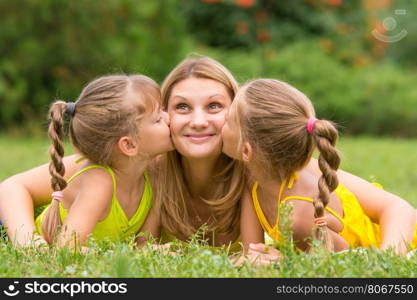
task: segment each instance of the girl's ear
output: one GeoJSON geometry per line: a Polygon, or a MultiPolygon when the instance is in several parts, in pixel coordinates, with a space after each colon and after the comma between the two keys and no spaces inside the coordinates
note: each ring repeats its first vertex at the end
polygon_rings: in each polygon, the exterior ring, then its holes
{"type": "Polygon", "coordinates": [[[120,151],[124,154],[128,156],[136,156],[138,152],[137,144],[136,143],[132,138],[127,136],[124,136],[120,138],[118,142],[118,147],[120,151]]]}
{"type": "Polygon", "coordinates": [[[245,142],[243,146],[242,157],[242,158],[244,162],[248,162],[252,161],[253,155],[253,149],[250,143],[249,142],[245,142]]]}

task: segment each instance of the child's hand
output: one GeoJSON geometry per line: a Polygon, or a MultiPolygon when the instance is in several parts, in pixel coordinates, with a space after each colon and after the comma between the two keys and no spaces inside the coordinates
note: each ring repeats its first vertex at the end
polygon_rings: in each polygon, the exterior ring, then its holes
{"type": "Polygon", "coordinates": [[[175,256],[178,254],[174,251],[170,251],[171,243],[166,243],[164,244],[152,244],[151,246],[152,250],[161,250],[164,255],[168,255],[167,254],[175,256]]]}
{"type": "Polygon", "coordinates": [[[250,264],[254,266],[260,266],[269,265],[280,260],[282,257],[281,253],[276,249],[261,243],[256,244],[250,244],[248,249],[247,254],[241,254],[237,257],[233,258],[232,261],[235,266],[240,266],[245,262],[250,264]]]}
{"type": "Polygon", "coordinates": [[[78,249],[81,254],[86,255],[91,253],[92,254],[96,254],[96,251],[86,246],[82,246],[78,249]]]}
{"type": "Polygon", "coordinates": [[[31,246],[32,246],[37,249],[42,251],[45,250],[49,249],[49,245],[42,236],[38,234],[34,234],[33,238],[31,242],[31,246]]]}
{"type": "Polygon", "coordinates": [[[415,249],[410,251],[406,254],[407,259],[408,258],[409,259],[415,257],[413,256],[417,256],[417,249],[415,249]]]}
{"type": "Polygon", "coordinates": [[[270,246],[268,246],[262,243],[252,244],[252,242],[249,246],[248,252],[247,256],[249,256],[251,262],[256,265],[268,265],[275,262],[279,261],[282,257],[281,253],[275,248],[270,246]]]}

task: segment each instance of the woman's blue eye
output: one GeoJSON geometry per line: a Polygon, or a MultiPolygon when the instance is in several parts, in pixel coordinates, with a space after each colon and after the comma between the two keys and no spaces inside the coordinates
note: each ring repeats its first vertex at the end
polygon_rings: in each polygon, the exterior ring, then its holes
{"type": "Polygon", "coordinates": [[[209,109],[221,109],[223,106],[221,104],[217,103],[212,103],[209,105],[209,109]]]}
{"type": "Polygon", "coordinates": [[[184,110],[188,109],[188,105],[184,103],[179,103],[181,104],[178,104],[174,107],[179,110],[184,110]]]}

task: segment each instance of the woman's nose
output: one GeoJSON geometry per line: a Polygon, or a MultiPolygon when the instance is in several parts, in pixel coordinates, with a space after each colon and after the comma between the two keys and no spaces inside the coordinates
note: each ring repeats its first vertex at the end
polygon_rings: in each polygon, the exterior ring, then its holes
{"type": "Polygon", "coordinates": [[[199,128],[203,128],[208,126],[208,118],[207,113],[202,110],[194,110],[191,115],[191,119],[190,124],[191,127],[199,128]]]}

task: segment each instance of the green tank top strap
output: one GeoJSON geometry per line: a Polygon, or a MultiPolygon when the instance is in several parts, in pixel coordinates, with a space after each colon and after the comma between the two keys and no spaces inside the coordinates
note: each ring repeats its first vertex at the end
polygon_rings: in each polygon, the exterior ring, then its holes
{"type": "Polygon", "coordinates": [[[147,171],[145,169],[144,174],[143,172],[146,182],[150,184],[150,181],[149,176],[147,171]]]}
{"type": "MultiPolygon", "coordinates": [[[[80,170],[74,174],[68,179],[67,183],[69,183],[81,174],[91,169],[98,168],[105,170],[108,174],[109,173],[112,179],[113,186],[114,190],[113,194],[117,193],[116,192],[116,180],[115,175],[113,171],[110,167],[106,166],[98,165],[90,165],[80,170]]],[[[145,176],[147,176],[148,175],[146,173],[145,176]]],[[[145,178],[149,179],[147,177],[145,178]]]]}

